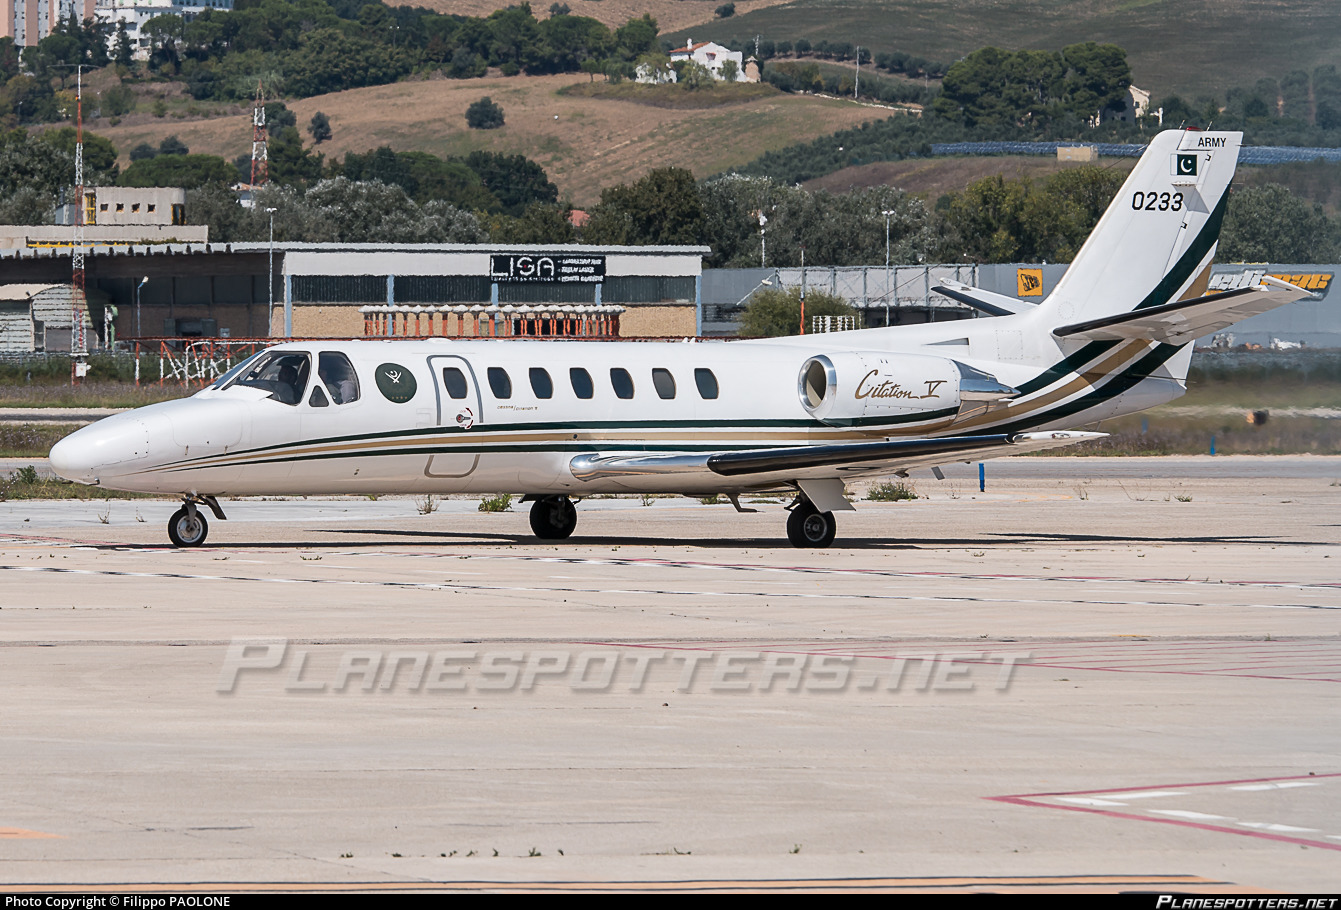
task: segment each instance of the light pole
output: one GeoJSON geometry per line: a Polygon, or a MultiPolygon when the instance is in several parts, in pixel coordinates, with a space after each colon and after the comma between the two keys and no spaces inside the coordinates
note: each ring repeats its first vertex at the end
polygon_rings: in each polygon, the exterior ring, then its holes
{"type": "Polygon", "coordinates": [[[890,325],[890,296],[892,292],[890,280],[891,276],[890,271],[890,231],[891,217],[897,213],[893,210],[881,210],[885,218],[886,236],[886,293],[885,291],[886,326],[890,325]]]}
{"type": "Polygon", "coordinates": [[[136,387],[140,381],[140,358],[141,354],[140,341],[142,336],[141,323],[140,290],[149,279],[148,276],[144,276],[135,287],[135,360],[134,375],[136,387]]]}
{"type": "Polygon", "coordinates": [[[141,317],[140,294],[142,288],[149,280],[148,276],[144,276],[136,286],[135,291],[135,332],[137,339],[142,335],[141,326],[141,317]]]}
{"type": "Polygon", "coordinates": [[[268,271],[268,297],[267,320],[267,330],[270,335],[274,335],[273,320],[273,309],[274,299],[273,288],[274,266],[274,214],[276,210],[274,207],[269,207],[264,210],[269,214],[269,248],[268,271]]]}
{"type": "Polygon", "coordinates": [[[768,219],[761,208],[758,214],[759,229],[761,246],[761,268],[766,267],[766,245],[765,232],[768,219]]]}

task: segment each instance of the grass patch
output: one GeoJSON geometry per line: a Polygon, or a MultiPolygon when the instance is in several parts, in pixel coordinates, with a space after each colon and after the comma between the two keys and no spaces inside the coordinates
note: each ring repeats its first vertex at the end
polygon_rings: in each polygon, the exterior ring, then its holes
{"type": "Polygon", "coordinates": [[[42,383],[0,384],[0,407],[11,408],[133,408],[164,401],[187,397],[198,392],[199,388],[187,388],[176,384],[159,386],[155,383],[137,386],[120,382],[86,382],[71,387],[67,381],[64,385],[42,383]]]}
{"type": "Polygon", "coordinates": [[[1279,455],[1284,454],[1341,454],[1341,420],[1314,417],[1272,418],[1264,425],[1249,424],[1245,417],[1235,419],[1223,417],[1162,417],[1155,411],[1145,415],[1137,414],[1103,422],[1098,429],[1111,435],[1099,440],[1031,454],[1043,456],[1092,455],[1113,456],[1144,456],[1208,454],[1213,436],[1217,454],[1279,455]]]}
{"type": "Polygon", "coordinates": [[[688,110],[693,109],[704,109],[759,100],[763,98],[781,94],[779,90],[766,83],[733,83],[715,82],[710,85],[692,89],[678,83],[654,85],[626,81],[617,83],[607,82],[580,83],[559,89],[556,94],[563,96],[626,101],[660,108],[688,110]]]}
{"type": "Polygon", "coordinates": [[[481,500],[478,507],[478,511],[483,512],[505,512],[510,509],[512,502],[512,495],[505,493],[499,495],[481,500]]]}
{"type": "Polygon", "coordinates": [[[872,485],[868,490],[866,499],[870,501],[885,502],[892,502],[914,500],[920,498],[912,485],[901,482],[887,482],[872,485]]]}
{"type": "Polygon", "coordinates": [[[46,479],[40,477],[35,467],[25,466],[0,479],[0,501],[23,500],[101,500],[160,499],[164,497],[152,494],[120,491],[74,483],[54,478],[46,479]]]}
{"type": "MultiPolygon", "coordinates": [[[[1186,0],[1180,3],[1141,3],[1139,13],[1133,13],[1134,0],[1093,0],[1085,4],[1054,0],[1036,0],[1030,3],[1002,3],[997,0],[819,0],[792,0],[713,22],[712,40],[725,44],[734,39],[753,47],[755,34],[774,40],[848,41],[878,53],[898,51],[949,63],[982,47],[1058,49],[1082,41],[1111,42],[1125,48],[1137,86],[1155,89],[1156,97],[1177,93],[1189,99],[1202,94],[1222,98],[1227,87],[1250,87],[1261,76],[1279,78],[1292,68],[1312,71],[1315,66],[1335,62],[1341,24],[1332,5],[1321,0],[1280,0],[1267,4],[1238,0],[1186,0]],[[1254,54],[1242,54],[1242,35],[1253,35],[1254,54]]],[[[705,26],[665,30],[658,36],[673,46],[704,38],[705,26]]]]}
{"type": "Polygon", "coordinates": [[[0,424],[0,457],[12,458],[31,457],[46,458],[52,446],[61,439],[80,428],[79,424],[26,424],[0,424]]]}

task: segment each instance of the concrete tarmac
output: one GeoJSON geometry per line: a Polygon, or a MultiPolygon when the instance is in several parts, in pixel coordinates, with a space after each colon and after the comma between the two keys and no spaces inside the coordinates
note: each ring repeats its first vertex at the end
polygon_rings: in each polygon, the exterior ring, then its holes
{"type": "Polygon", "coordinates": [[[1337,891],[1341,870],[1341,457],[1251,459],[1017,459],[988,463],[988,491],[978,493],[975,467],[957,465],[944,482],[916,478],[916,502],[858,502],[829,551],[796,551],[784,541],[782,503],[759,502],[753,515],[685,499],[584,501],[575,537],[558,545],[535,542],[523,512],[480,514],[473,499],[446,500],[426,515],[413,499],[229,501],[205,548],[175,551],[165,544],[171,502],[0,502],[0,887],[269,887],[285,882],[339,889],[558,890],[660,889],[1337,891]]]}

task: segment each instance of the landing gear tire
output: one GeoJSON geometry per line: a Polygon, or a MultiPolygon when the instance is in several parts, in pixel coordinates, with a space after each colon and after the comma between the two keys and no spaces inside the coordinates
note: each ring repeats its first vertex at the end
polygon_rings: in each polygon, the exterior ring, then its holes
{"type": "Polygon", "coordinates": [[[565,496],[540,498],[534,502],[530,511],[530,524],[535,535],[542,540],[560,540],[568,538],[575,529],[577,522],[577,514],[574,504],[565,496]]]}
{"type": "Polygon", "coordinates": [[[819,512],[810,502],[802,502],[791,511],[787,521],[787,533],[789,541],[797,548],[825,548],[831,544],[836,534],[836,522],[832,512],[819,512]]]}
{"type": "Polygon", "coordinates": [[[203,544],[208,534],[208,523],[203,513],[196,509],[190,509],[183,507],[173,514],[168,524],[168,535],[174,546],[181,548],[197,547],[203,544]]]}

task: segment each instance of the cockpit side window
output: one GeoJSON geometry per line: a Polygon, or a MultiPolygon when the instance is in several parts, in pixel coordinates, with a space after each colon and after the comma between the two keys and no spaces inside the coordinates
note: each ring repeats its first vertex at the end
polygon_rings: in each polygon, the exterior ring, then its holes
{"type": "Polygon", "coordinates": [[[311,369],[310,355],[304,352],[286,351],[270,351],[260,356],[245,371],[239,372],[227,387],[241,386],[260,389],[268,393],[269,397],[284,404],[296,405],[303,400],[303,394],[306,389],[311,369]]]}
{"type": "Polygon", "coordinates": [[[360,393],[357,375],[346,355],[340,352],[324,352],[319,355],[318,374],[330,395],[331,400],[338,405],[351,403],[359,399],[360,393]]]}

